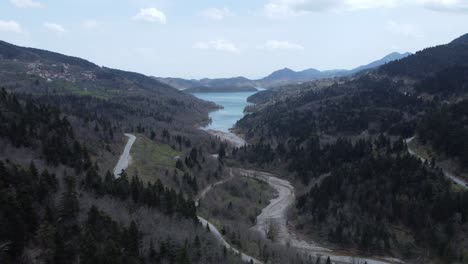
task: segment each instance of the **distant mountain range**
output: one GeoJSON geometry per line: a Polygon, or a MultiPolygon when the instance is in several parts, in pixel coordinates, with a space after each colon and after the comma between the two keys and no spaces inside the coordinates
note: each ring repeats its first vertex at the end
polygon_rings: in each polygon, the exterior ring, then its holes
{"type": "Polygon", "coordinates": [[[408,57],[412,53],[399,53],[395,52],[388,55],[383,58],[365,65],[349,70],[339,69],[341,70],[333,70],[321,71],[312,68],[301,71],[297,71],[287,68],[282,69],[274,72],[268,76],[258,80],[253,80],[243,77],[212,79],[207,78],[199,80],[194,79],[190,80],[179,78],[164,78],[154,77],[159,81],[167,84],[181,90],[187,89],[199,91],[232,91],[238,88],[245,91],[248,87],[252,88],[256,87],[269,88],[291,84],[297,84],[320,79],[340,77],[349,76],[366,70],[373,69],[393,61],[402,59],[408,57]]]}

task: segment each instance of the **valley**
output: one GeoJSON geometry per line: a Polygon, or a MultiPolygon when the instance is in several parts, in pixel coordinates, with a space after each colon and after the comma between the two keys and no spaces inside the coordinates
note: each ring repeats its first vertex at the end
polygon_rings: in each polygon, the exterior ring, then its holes
{"type": "MultiPolygon", "coordinates": [[[[264,239],[270,239],[279,244],[290,247],[315,258],[319,258],[323,256],[329,257],[335,263],[366,263],[373,264],[396,263],[404,263],[396,258],[376,258],[374,259],[348,255],[340,255],[327,248],[322,247],[313,242],[309,242],[297,238],[298,236],[292,232],[288,226],[288,210],[294,205],[296,197],[295,190],[291,183],[283,179],[278,178],[269,173],[236,168],[237,169],[229,168],[229,177],[213,184],[204,189],[196,198],[197,205],[204,199],[207,193],[220,186],[227,183],[237,177],[243,177],[255,179],[268,184],[274,191],[276,198],[270,200],[268,206],[264,207],[261,212],[256,218],[255,225],[249,228],[254,231],[261,233],[264,239]],[[274,233],[274,238],[270,237],[274,233]]],[[[210,114],[212,121],[208,128],[203,128],[209,133],[224,140],[235,147],[243,147],[245,143],[240,137],[231,132],[230,128],[245,115],[239,108],[245,109],[246,105],[242,101],[247,101],[247,97],[254,94],[244,94],[234,93],[221,95],[217,94],[195,95],[201,99],[211,99],[215,103],[222,106],[223,109],[210,114]],[[221,111],[224,113],[216,113],[221,111]]],[[[216,235],[222,236],[218,230],[215,230],[216,235]]],[[[226,245],[226,241],[222,238],[221,243],[226,245]]],[[[202,222],[209,223],[206,219],[202,218],[202,222]]],[[[209,228],[215,228],[211,223],[209,228]]],[[[243,258],[248,258],[244,253],[243,258]]],[[[261,263],[254,259],[255,263],[261,263]]]]}
{"type": "MultiPolygon", "coordinates": [[[[167,42],[162,36],[157,44],[139,40],[140,47],[129,48],[112,38],[113,45],[89,57],[127,69],[151,67],[148,75],[108,67],[80,58],[46,50],[19,46],[0,40],[0,264],[154,264],[468,264],[468,33],[448,42],[412,53],[392,53],[378,60],[353,68],[321,71],[311,68],[297,72],[286,67],[262,78],[167,78],[155,77],[173,70],[185,76],[196,76],[209,64],[221,76],[248,69],[254,73],[284,65],[348,65],[394,50],[395,45],[380,49],[381,43],[372,52],[367,45],[373,35],[353,48],[353,54],[343,55],[346,45],[324,57],[298,41],[267,40],[263,43],[232,43],[226,39],[198,41],[184,48],[186,41],[167,42]],[[177,49],[180,53],[170,59],[162,52],[155,56],[157,50],[177,49]]],[[[140,9],[130,24],[122,21],[122,32],[143,22],[133,33],[146,32],[148,39],[181,30],[172,19],[156,8],[140,9]]],[[[58,47],[66,38],[73,50],[72,32],[94,30],[104,37],[114,23],[94,22],[65,27],[52,23],[44,23],[44,35],[55,29],[58,47]]],[[[299,21],[310,16],[312,5],[306,0],[302,2],[280,1],[263,4],[269,16],[278,11],[299,21]]],[[[225,8],[208,10],[198,15],[200,21],[214,19],[223,29],[239,15],[225,8]]],[[[0,34],[16,34],[24,41],[40,37],[37,31],[30,35],[18,23],[0,20],[0,34]]],[[[18,7],[23,12],[46,12],[50,7],[35,1],[10,1],[10,11],[18,7]]],[[[350,1],[341,10],[336,6],[329,11],[356,12],[350,1]]],[[[453,9],[431,6],[431,12],[453,9]]],[[[204,36],[195,30],[185,37],[204,36]]],[[[375,8],[366,5],[363,15],[375,8]]],[[[251,14],[260,21],[266,15],[251,14]]],[[[323,43],[314,40],[314,46],[323,47],[323,43]]],[[[428,40],[422,36],[417,39],[424,44],[428,40]]],[[[300,40],[313,38],[302,34],[300,40]]],[[[285,25],[294,21],[283,18],[285,25]]],[[[268,19],[268,26],[278,23],[268,19]]],[[[186,13],[184,19],[195,19],[186,13]]],[[[259,36],[268,33],[258,29],[259,36]]]]}

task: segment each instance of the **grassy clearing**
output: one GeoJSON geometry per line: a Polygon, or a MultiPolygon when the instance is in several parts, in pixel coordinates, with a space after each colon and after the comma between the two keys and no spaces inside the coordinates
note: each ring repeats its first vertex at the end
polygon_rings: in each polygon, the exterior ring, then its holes
{"type": "Polygon", "coordinates": [[[145,136],[137,133],[137,138],[130,153],[131,155],[131,163],[126,173],[131,176],[137,175],[145,182],[153,182],[159,178],[164,183],[168,180],[166,176],[166,171],[170,172],[174,171],[176,162],[175,157],[181,154],[167,145],[158,143],[151,140],[145,136]]]}
{"type": "Polygon", "coordinates": [[[100,99],[107,100],[114,96],[111,92],[107,91],[108,92],[92,88],[88,89],[84,89],[65,82],[59,82],[58,87],[63,89],[63,90],[79,96],[91,96],[100,99]]]}

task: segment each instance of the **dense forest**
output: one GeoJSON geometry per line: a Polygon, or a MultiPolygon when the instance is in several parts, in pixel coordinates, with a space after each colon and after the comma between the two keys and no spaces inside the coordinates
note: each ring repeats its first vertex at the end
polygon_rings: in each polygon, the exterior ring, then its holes
{"type": "Polygon", "coordinates": [[[258,104],[249,108],[250,113],[237,123],[236,131],[244,135],[251,144],[232,151],[232,157],[242,164],[259,167],[293,179],[301,193],[296,200],[296,209],[291,220],[297,229],[305,231],[314,238],[347,248],[354,248],[365,254],[388,254],[405,259],[417,258],[424,251],[446,263],[466,262],[468,258],[464,241],[466,236],[468,199],[467,192],[454,186],[434,163],[424,164],[407,154],[406,139],[416,135],[423,144],[429,144],[439,153],[459,161],[462,166],[468,162],[467,102],[466,56],[468,49],[467,40],[465,36],[448,44],[424,50],[404,59],[386,64],[378,69],[346,79],[298,85],[259,93],[250,99],[258,104]]]}
{"type": "Polygon", "coordinates": [[[438,153],[444,154],[450,157],[460,159],[462,164],[468,164],[468,101],[464,101],[453,105],[446,105],[441,108],[428,113],[420,122],[417,128],[418,137],[424,145],[427,143],[435,148],[438,153]]]}
{"type": "Polygon", "coordinates": [[[42,103],[54,105],[63,111],[82,117],[92,116],[114,122],[113,126],[118,126],[125,131],[140,124],[146,124],[147,128],[154,126],[169,128],[191,126],[198,123],[207,122],[207,112],[217,108],[214,104],[200,100],[152,78],[138,73],[122,71],[99,66],[82,59],[42,50],[21,47],[0,41],[0,78],[2,87],[15,93],[20,97],[32,97],[42,103]]]}
{"type": "Polygon", "coordinates": [[[407,76],[418,79],[429,77],[448,68],[455,66],[466,66],[468,59],[468,38],[466,34],[446,45],[442,45],[425,49],[417,53],[402,60],[392,62],[382,66],[379,70],[381,72],[393,76],[407,76]]]}
{"type": "Polygon", "coordinates": [[[43,105],[35,104],[30,101],[25,104],[20,103],[16,96],[8,94],[3,88],[0,92],[0,103],[1,107],[0,118],[0,136],[8,139],[16,148],[25,147],[38,148],[41,152],[48,163],[55,166],[62,164],[75,168],[78,172],[88,169],[91,165],[90,157],[85,147],[76,140],[73,131],[73,129],[66,116],[61,115],[59,110],[43,105]]]}
{"type": "Polygon", "coordinates": [[[448,44],[426,49],[408,57],[353,76],[283,87],[260,93],[251,98],[257,105],[248,107],[247,114],[235,127],[251,143],[236,149],[195,128],[208,122],[208,111],[219,108],[145,75],[102,67],[81,59],[47,51],[19,47],[0,41],[0,157],[0,263],[161,263],[178,264],[201,263],[242,263],[241,258],[218,242],[210,231],[210,226],[201,226],[198,215],[202,212],[218,221],[219,229],[234,246],[268,263],[321,263],[312,257],[306,262],[296,249],[274,243],[273,235],[267,237],[270,241],[248,231],[273,193],[265,183],[235,180],[207,196],[208,202],[197,208],[194,201],[202,190],[228,178],[231,165],[260,169],[283,175],[295,185],[295,205],[289,212],[288,226],[300,232],[312,240],[322,242],[328,247],[367,256],[388,256],[416,262],[466,263],[468,259],[468,192],[445,177],[442,169],[433,161],[423,162],[409,154],[405,139],[416,136],[419,142],[465,168],[468,163],[468,34],[448,44]],[[134,144],[141,152],[130,173],[124,171],[117,176],[111,173],[126,140],[122,132],[136,134],[140,140],[134,144]]]}
{"type": "Polygon", "coordinates": [[[357,135],[364,131],[376,135],[383,133],[388,133],[396,135],[409,135],[411,128],[410,122],[415,114],[429,107],[432,102],[427,102],[397,90],[401,84],[386,78],[376,79],[369,76],[364,76],[357,79],[338,85],[333,85],[326,89],[316,91],[312,90],[292,99],[286,99],[267,106],[261,111],[250,114],[239,121],[236,126],[245,134],[247,139],[255,139],[260,141],[264,139],[285,141],[292,139],[302,142],[312,134],[317,134],[321,137],[332,135],[348,136],[357,135]],[[292,103],[296,107],[290,107],[292,103]]]}
{"type": "MultiPolygon", "coordinates": [[[[84,119],[64,112],[53,106],[43,104],[25,95],[16,96],[1,89],[0,96],[0,139],[2,146],[0,161],[0,253],[1,263],[35,262],[40,263],[135,263],[240,263],[239,258],[223,250],[206,229],[199,224],[194,203],[183,193],[167,187],[160,182],[147,183],[134,176],[129,177],[124,173],[117,179],[108,171],[104,176],[96,157],[97,153],[89,151],[100,145],[105,152],[113,137],[113,128],[108,123],[91,115],[84,119]],[[95,142],[84,142],[82,136],[92,134],[95,142]],[[173,223],[170,227],[155,225],[154,221],[173,223]],[[20,149],[26,153],[19,155],[4,152],[20,149]],[[187,230],[184,234],[174,232],[178,227],[187,230]],[[151,216],[131,216],[136,213],[151,216]],[[123,213],[114,210],[116,205],[123,213]]],[[[171,137],[168,131],[161,131],[162,136],[171,137]]],[[[190,161],[198,159],[192,154],[190,161]]],[[[184,139],[178,135],[180,142],[184,139]]]]}
{"type": "Polygon", "coordinates": [[[298,198],[297,205],[299,212],[304,217],[300,220],[301,225],[307,223],[306,228],[314,227],[315,231],[330,241],[344,245],[355,246],[364,252],[391,252],[396,249],[402,250],[406,257],[410,257],[417,252],[417,246],[423,245],[431,248],[438,254],[445,257],[449,260],[457,260],[462,257],[456,234],[465,228],[468,220],[468,211],[466,205],[468,201],[468,192],[459,193],[451,191],[449,182],[436,170],[426,168],[417,160],[406,155],[400,156],[396,152],[397,156],[386,155],[366,156],[353,162],[344,162],[331,169],[331,174],[318,185],[313,186],[310,191],[298,198]],[[405,239],[398,235],[398,228],[410,229],[415,238],[405,239]]]}

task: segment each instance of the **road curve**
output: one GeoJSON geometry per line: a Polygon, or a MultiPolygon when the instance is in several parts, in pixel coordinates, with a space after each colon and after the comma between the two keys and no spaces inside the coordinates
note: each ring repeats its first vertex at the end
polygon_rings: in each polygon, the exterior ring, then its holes
{"type": "Polygon", "coordinates": [[[199,221],[200,221],[203,226],[207,226],[208,225],[210,231],[218,241],[219,243],[236,254],[240,255],[243,261],[248,262],[250,263],[251,261],[255,264],[262,264],[264,263],[256,259],[241,252],[235,248],[230,245],[223,237],[217,228],[208,221],[202,217],[198,216],[199,221]]]}
{"type": "Polygon", "coordinates": [[[119,178],[121,173],[126,169],[128,168],[130,161],[130,151],[133,145],[136,140],[136,136],[126,133],[125,136],[129,138],[123,152],[120,157],[114,169],[114,174],[115,178],[119,178]]]}
{"type": "MultiPolygon", "coordinates": [[[[218,241],[222,245],[234,252],[235,254],[239,254],[243,261],[256,264],[264,264],[264,263],[239,251],[226,242],[219,231],[215,226],[205,219],[199,216],[197,216],[201,224],[206,227],[208,225],[210,231],[218,241]]],[[[130,152],[133,145],[136,140],[136,136],[128,133],[124,135],[129,138],[123,152],[120,157],[118,162],[114,169],[114,175],[116,178],[120,177],[120,173],[124,170],[129,166],[130,152]]],[[[196,207],[199,203],[199,200],[205,196],[212,188],[216,186],[224,183],[232,179],[234,176],[231,169],[230,174],[230,178],[221,181],[213,184],[204,189],[200,194],[196,200],[196,207]]]]}
{"type": "MultiPolygon", "coordinates": [[[[262,264],[264,263],[246,254],[241,252],[235,248],[230,245],[223,237],[217,228],[207,220],[198,215],[199,220],[203,226],[209,226],[209,231],[213,234],[220,244],[224,246],[229,249],[235,253],[240,255],[243,261],[248,262],[252,261],[255,264],[262,264]]],[[[231,168],[230,171],[230,177],[209,185],[198,194],[195,199],[195,205],[198,207],[201,199],[205,197],[207,193],[217,186],[225,183],[233,179],[234,175],[231,168]]]]}
{"type": "Polygon", "coordinates": [[[270,201],[270,204],[262,210],[261,214],[257,217],[257,221],[253,229],[261,233],[265,238],[271,224],[275,229],[275,241],[280,244],[289,246],[295,248],[300,251],[315,257],[318,256],[329,256],[333,263],[359,263],[378,264],[403,263],[399,260],[379,257],[373,258],[366,258],[354,256],[339,255],[331,250],[320,246],[315,243],[299,239],[296,235],[289,230],[287,220],[287,211],[295,200],[295,191],[293,186],[288,181],[274,177],[273,175],[268,173],[242,169],[237,169],[241,176],[260,180],[266,182],[277,191],[278,196],[270,201]]]}
{"type": "MultiPolygon", "coordinates": [[[[384,261],[347,256],[334,255],[329,249],[319,247],[314,243],[310,243],[296,238],[287,228],[287,209],[294,203],[295,197],[294,187],[288,181],[277,178],[268,173],[238,169],[241,176],[258,179],[264,181],[274,188],[278,193],[278,197],[271,200],[269,205],[263,209],[261,214],[257,217],[257,224],[252,228],[266,235],[269,223],[275,223],[278,227],[278,242],[285,245],[289,245],[305,253],[315,256],[329,256],[333,263],[354,263],[385,264],[399,262],[398,260],[392,261],[384,261]]],[[[221,245],[240,255],[243,261],[248,262],[252,262],[255,264],[264,264],[264,263],[238,250],[230,245],[223,237],[217,228],[211,223],[198,215],[199,222],[204,226],[208,226],[211,232],[221,245]]],[[[114,169],[114,175],[118,178],[120,173],[128,167],[129,163],[131,148],[136,140],[136,136],[129,134],[125,134],[129,139],[119,160],[114,169]]],[[[234,175],[231,168],[229,178],[222,180],[207,187],[197,196],[196,203],[198,205],[200,200],[214,187],[227,182],[233,179],[234,175]]]]}
{"type": "MultiPolygon", "coordinates": [[[[458,185],[465,189],[468,189],[468,182],[443,169],[442,170],[442,171],[445,177],[449,178],[453,182],[458,185]]],[[[415,138],[415,136],[412,137],[407,139],[405,139],[405,141],[407,145],[408,153],[413,156],[421,160],[423,163],[426,162],[426,159],[418,155],[409,145],[415,138]]]]}
{"type": "Polygon", "coordinates": [[[230,177],[217,182],[212,184],[208,186],[199,193],[195,198],[195,206],[198,207],[199,207],[200,200],[204,198],[208,192],[212,190],[213,188],[217,186],[225,183],[233,179],[234,177],[234,175],[231,168],[230,173],[230,177]]]}

